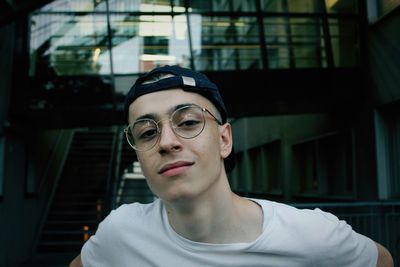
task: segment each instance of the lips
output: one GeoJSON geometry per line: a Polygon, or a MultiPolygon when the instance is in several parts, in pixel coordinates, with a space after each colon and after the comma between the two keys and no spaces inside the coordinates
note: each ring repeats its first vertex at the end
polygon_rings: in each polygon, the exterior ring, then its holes
{"type": "Polygon", "coordinates": [[[173,163],[164,165],[160,170],[158,173],[164,175],[168,176],[172,176],[177,175],[183,172],[195,163],[193,162],[183,161],[179,161],[173,163]]]}

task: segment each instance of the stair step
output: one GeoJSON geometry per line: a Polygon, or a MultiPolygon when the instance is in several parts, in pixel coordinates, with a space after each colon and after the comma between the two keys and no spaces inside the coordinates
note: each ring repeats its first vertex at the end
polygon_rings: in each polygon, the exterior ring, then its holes
{"type": "Polygon", "coordinates": [[[59,246],[60,245],[65,245],[60,243],[63,242],[61,243],[68,242],[76,242],[80,244],[84,243],[88,238],[93,235],[92,231],[90,234],[89,232],[85,234],[75,234],[53,235],[43,235],[43,236],[40,243],[38,244],[39,246],[43,244],[47,246],[48,244],[54,242],[60,242],[59,246]]]}
{"type": "Polygon", "coordinates": [[[98,224],[98,221],[96,220],[67,220],[69,221],[63,220],[50,220],[46,222],[46,225],[94,225],[98,224]]]}
{"type": "Polygon", "coordinates": [[[54,246],[71,245],[78,245],[83,243],[85,241],[81,240],[83,241],[52,241],[40,242],[40,245],[50,245],[54,246]]]}
{"type": "Polygon", "coordinates": [[[56,197],[62,197],[72,195],[76,196],[83,195],[87,196],[88,195],[100,195],[104,196],[106,193],[102,187],[88,187],[86,191],[81,187],[85,187],[83,186],[79,187],[70,187],[59,189],[57,193],[59,195],[56,197]]]}
{"type": "Polygon", "coordinates": [[[37,250],[39,253],[48,252],[74,252],[77,254],[79,253],[84,243],[84,241],[80,241],[82,242],[51,242],[39,243],[37,250]]]}
{"type": "Polygon", "coordinates": [[[85,202],[81,201],[68,201],[66,202],[58,201],[54,203],[53,202],[52,208],[73,208],[71,207],[83,208],[96,207],[97,203],[98,202],[89,201],[85,202]]]}
{"type": "Polygon", "coordinates": [[[41,237],[38,244],[38,251],[44,255],[49,255],[53,253],[71,252],[71,255],[79,253],[82,246],[89,236],[94,234],[100,222],[105,217],[104,211],[97,211],[98,205],[102,205],[103,210],[106,200],[107,181],[110,169],[110,163],[111,151],[115,134],[114,132],[104,131],[95,132],[89,131],[84,131],[75,133],[59,184],[57,189],[46,221],[43,226],[41,237]]]}
{"type": "Polygon", "coordinates": [[[50,215],[80,215],[93,214],[97,214],[97,212],[94,208],[93,210],[77,211],[52,211],[51,210],[50,215]]]}
{"type": "Polygon", "coordinates": [[[54,198],[57,199],[80,199],[78,200],[84,199],[88,200],[89,199],[99,200],[103,200],[105,196],[105,192],[97,192],[91,193],[93,192],[87,192],[81,193],[77,192],[77,193],[66,194],[58,195],[54,198]]]}
{"type": "Polygon", "coordinates": [[[96,230],[97,229],[91,229],[93,230],[81,231],[76,230],[74,231],[44,231],[42,236],[41,243],[46,242],[81,242],[87,240],[91,235],[95,234],[96,230]]]}
{"type": "Polygon", "coordinates": [[[96,222],[95,224],[88,224],[90,223],[82,224],[84,223],[78,224],[52,224],[46,223],[44,226],[41,238],[43,238],[43,233],[46,231],[80,231],[82,230],[84,226],[86,226],[90,229],[94,229],[93,230],[97,229],[99,223],[96,222]]]}
{"type": "Polygon", "coordinates": [[[19,266],[20,267],[64,267],[68,266],[71,261],[77,256],[77,252],[57,252],[47,253],[41,252],[43,253],[37,253],[28,261],[19,266]]]}
{"type": "Polygon", "coordinates": [[[60,221],[65,220],[63,221],[86,220],[101,220],[99,219],[103,218],[103,212],[99,212],[98,214],[94,213],[82,214],[72,214],[68,215],[60,214],[51,214],[48,216],[48,220],[51,221],[60,221]]]}
{"type": "Polygon", "coordinates": [[[43,234],[46,235],[56,235],[73,234],[78,234],[78,235],[86,233],[93,234],[94,234],[96,230],[87,230],[89,231],[83,230],[51,230],[50,230],[43,231],[43,234]]]}
{"type": "Polygon", "coordinates": [[[71,222],[72,225],[75,221],[86,221],[91,222],[89,221],[94,221],[98,222],[101,221],[105,214],[102,212],[97,214],[79,215],[64,215],[60,214],[56,215],[51,214],[53,215],[48,216],[48,221],[49,223],[62,221],[66,221],[71,222]]]}
{"type": "Polygon", "coordinates": [[[84,197],[93,196],[97,198],[104,198],[104,197],[106,193],[103,188],[99,187],[91,187],[87,188],[87,191],[85,191],[81,188],[70,188],[62,189],[58,190],[56,199],[64,198],[68,198],[69,196],[73,196],[78,198],[79,200],[80,196],[84,197]]]}

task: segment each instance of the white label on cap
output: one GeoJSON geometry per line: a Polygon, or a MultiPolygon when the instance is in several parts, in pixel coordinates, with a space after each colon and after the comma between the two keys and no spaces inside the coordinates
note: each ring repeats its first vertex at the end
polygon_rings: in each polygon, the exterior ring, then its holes
{"type": "Polygon", "coordinates": [[[195,81],[192,77],[182,76],[183,84],[186,85],[195,87],[196,86],[196,82],[195,81]]]}

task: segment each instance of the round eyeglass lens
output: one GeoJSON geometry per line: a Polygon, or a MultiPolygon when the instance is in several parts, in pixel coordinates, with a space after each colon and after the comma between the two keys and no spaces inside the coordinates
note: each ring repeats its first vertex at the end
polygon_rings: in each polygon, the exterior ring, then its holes
{"type": "Polygon", "coordinates": [[[158,139],[159,133],[158,125],[154,120],[148,119],[142,119],[137,121],[133,125],[129,126],[127,135],[128,141],[133,148],[139,151],[145,151],[152,148],[156,143],[158,139]]]}
{"type": "MultiPolygon", "coordinates": [[[[171,114],[170,121],[170,126],[176,135],[186,139],[190,139],[196,137],[203,131],[205,124],[204,110],[202,108],[195,106],[185,106],[178,109],[171,114]]],[[[161,131],[163,125],[159,126],[161,121],[157,122],[151,119],[140,119],[129,125],[126,131],[126,136],[129,144],[137,151],[147,151],[154,147],[158,141],[161,131]]]]}
{"type": "Polygon", "coordinates": [[[203,111],[200,107],[192,106],[188,106],[177,110],[173,113],[171,117],[172,127],[175,133],[179,136],[183,138],[189,139],[197,136],[201,133],[204,128],[205,124],[205,120],[203,111]]]}

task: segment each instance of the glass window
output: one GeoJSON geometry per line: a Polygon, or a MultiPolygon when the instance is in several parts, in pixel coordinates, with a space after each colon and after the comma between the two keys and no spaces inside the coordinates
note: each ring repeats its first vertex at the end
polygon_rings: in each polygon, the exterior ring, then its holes
{"type": "Polygon", "coordinates": [[[294,145],[293,149],[295,162],[295,169],[298,176],[298,186],[297,192],[304,196],[323,196],[348,197],[352,195],[354,191],[354,162],[353,139],[351,131],[339,133],[331,133],[321,137],[294,145]]]}
{"type": "Polygon", "coordinates": [[[295,0],[262,0],[261,3],[262,10],[266,12],[291,12],[295,13],[299,12],[304,13],[311,13],[320,12],[321,10],[321,0],[301,0],[303,1],[295,0]]]}
{"type": "Polygon", "coordinates": [[[172,11],[171,6],[171,1],[169,0],[134,0],[136,1],[128,0],[112,0],[114,1],[109,1],[109,8],[110,12],[166,12],[170,12],[172,11]]]}
{"type": "Polygon", "coordinates": [[[68,75],[97,74],[106,75],[112,73],[117,74],[136,73],[146,71],[157,65],[170,64],[190,65],[190,56],[187,21],[185,15],[168,16],[156,15],[147,15],[133,16],[128,13],[110,13],[110,24],[112,35],[112,50],[110,55],[107,25],[107,15],[103,13],[86,13],[82,15],[69,12],[51,13],[38,11],[32,15],[31,40],[31,67],[30,72],[31,76],[43,74],[68,75]],[[111,57],[113,61],[113,71],[110,63],[111,57]]]}
{"type": "Polygon", "coordinates": [[[41,11],[45,12],[49,11],[54,12],[89,12],[97,10],[105,10],[105,1],[101,0],[58,0],[52,2],[41,8],[41,11]]]}
{"type": "Polygon", "coordinates": [[[322,12],[325,4],[326,10],[329,13],[357,13],[357,0],[300,0],[262,0],[261,3],[262,10],[266,12],[279,12],[302,13],[318,13],[322,12]]]}
{"type": "Polygon", "coordinates": [[[250,12],[255,12],[256,10],[255,0],[190,0],[189,7],[190,5],[190,11],[195,12],[229,12],[233,11],[250,12]]]}
{"type": "MultiPolygon", "coordinates": [[[[170,0],[134,0],[136,1],[128,0],[109,0],[109,10],[112,12],[169,12],[171,11],[170,0]]],[[[104,0],[60,0],[50,3],[40,10],[45,11],[62,12],[66,11],[81,12],[106,11],[107,10],[106,1],[104,0]]]]}
{"type": "Polygon", "coordinates": [[[261,60],[260,51],[258,26],[255,18],[242,17],[238,18],[218,17],[211,17],[196,15],[190,15],[191,34],[194,63],[197,70],[231,70],[248,69],[252,68],[258,69],[262,68],[262,64],[261,60]]]}
{"type": "MultiPolygon", "coordinates": [[[[194,65],[197,70],[208,70],[212,71],[225,70],[263,69],[259,23],[255,1],[235,0],[204,1],[200,0],[143,0],[139,1],[121,0],[108,0],[109,14],[105,0],[57,0],[32,13],[31,17],[30,42],[30,76],[67,75],[85,75],[136,74],[149,70],[155,66],[167,64],[179,64],[186,67],[194,65]],[[232,16],[225,15],[231,11],[232,16]]],[[[264,13],[263,24],[269,68],[327,68],[327,55],[333,54],[334,66],[341,67],[354,66],[358,64],[359,52],[357,18],[332,14],[328,16],[329,31],[323,31],[324,14],[322,9],[325,5],[329,13],[356,12],[355,0],[346,1],[312,0],[261,0],[262,12],[273,12],[272,16],[268,13],[264,13]],[[324,34],[330,33],[330,46],[325,45],[324,34]],[[332,46],[332,51],[325,51],[332,46]]]]}
{"type": "Polygon", "coordinates": [[[281,175],[281,156],[280,141],[275,141],[264,145],[253,148],[249,150],[250,164],[251,164],[250,169],[252,171],[251,175],[252,181],[252,193],[281,193],[281,182],[282,178],[281,175]]]}
{"type": "Polygon", "coordinates": [[[109,59],[105,57],[105,53],[108,49],[107,44],[107,20],[106,15],[102,14],[98,15],[91,13],[83,15],[65,14],[59,14],[37,13],[32,15],[31,20],[31,42],[30,46],[31,62],[30,75],[45,74],[68,75],[92,74],[103,73],[102,69],[109,59]]]}
{"type": "Polygon", "coordinates": [[[118,15],[111,15],[111,22],[113,46],[112,51],[114,73],[118,74],[131,73],[137,73],[147,71],[158,65],[173,64],[179,64],[186,67],[190,65],[190,54],[187,23],[185,15],[172,16],[152,15],[131,16],[127,14],[126,16],[118,15]]]}
{"type": "Polygon", "coordinates": [[[321,67],[326,67],[326,56],[322,28],[321,19],[308,17],[302,18],[297,18],[277,17],[275,18],[268,18],[264,19],[264,29],[268,54],[269,66],[271,69],[284,68],[298,68],[321,67]]]}

